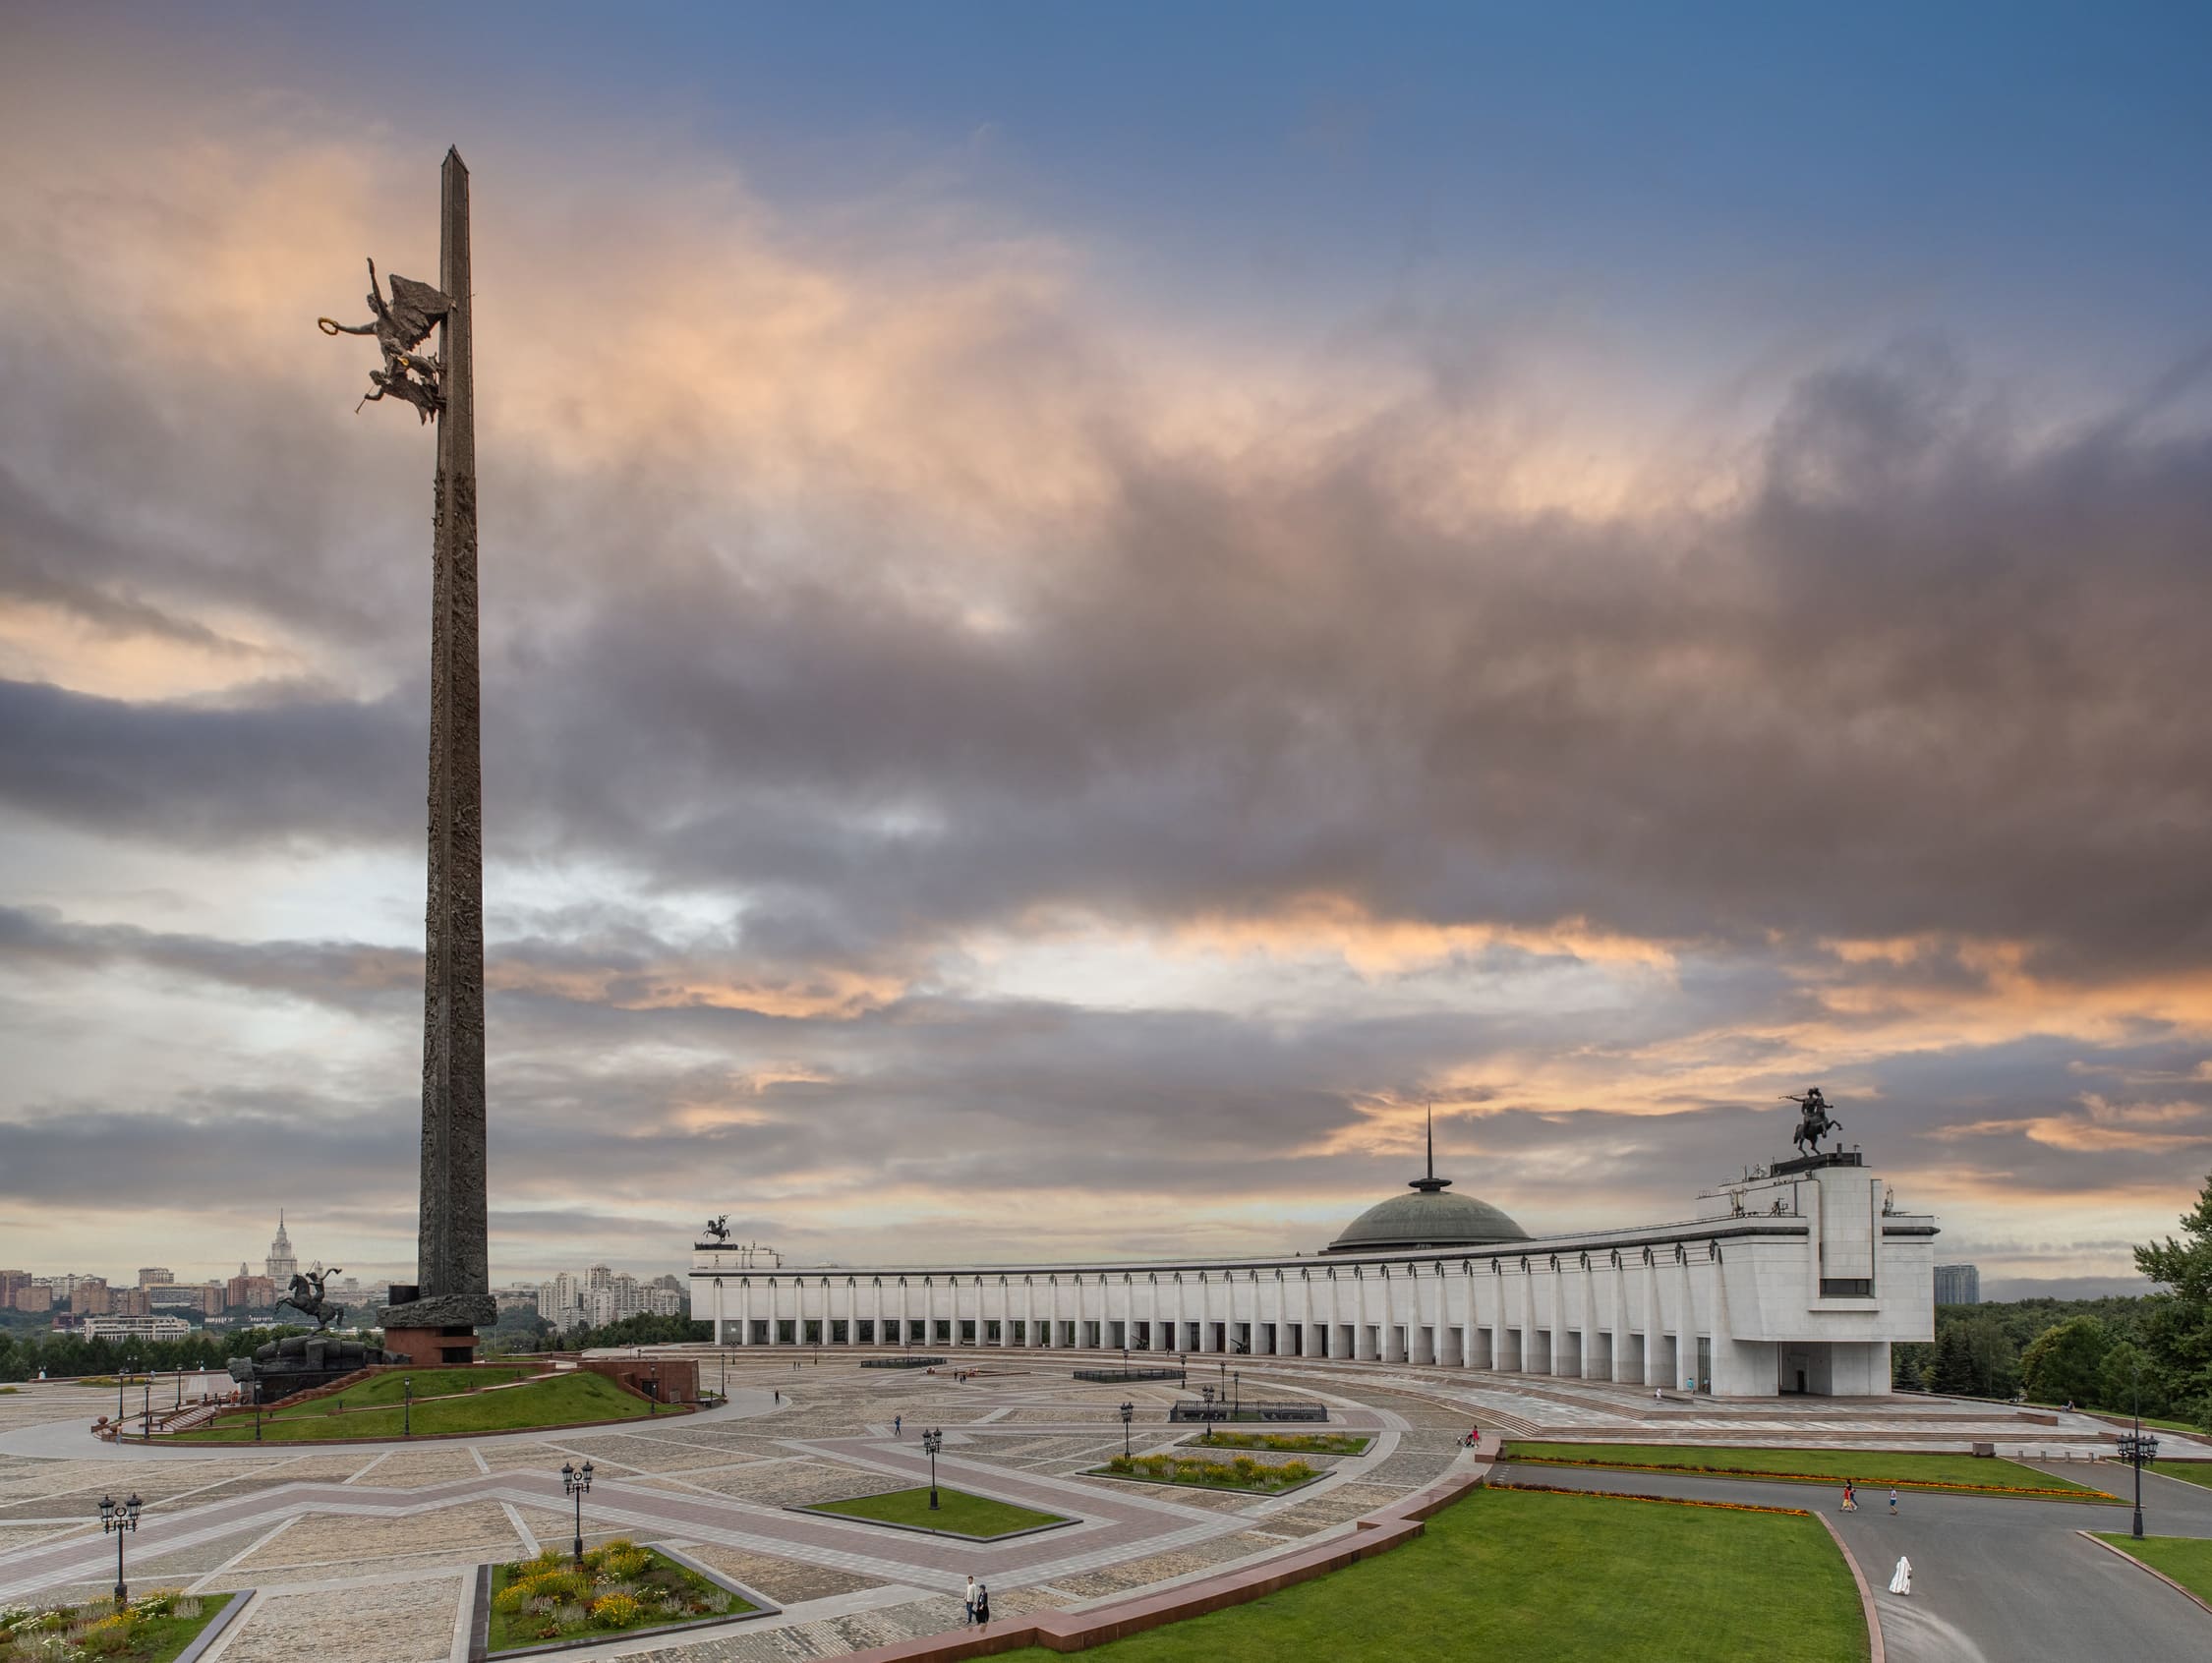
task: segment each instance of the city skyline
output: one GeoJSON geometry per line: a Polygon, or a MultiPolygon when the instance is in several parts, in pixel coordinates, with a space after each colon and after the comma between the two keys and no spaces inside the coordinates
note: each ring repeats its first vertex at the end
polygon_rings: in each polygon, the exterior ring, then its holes
{"type": "Polygon", "coordinates": [[[1234,7],[1019,20],[998,7],[751,18],[673,8],[612,37],[584,13],[486,7],[454,20],[454,56],[396,79],[331,18],[220,5],[14,16],[0,104],[0,1264],[227,1266],[282,1203],[363,1286],[413,1278],[421,1028],[425,438],[387,406],[353,416],[362,364],[314,332],[357,309],[362,269],[436,270],[430,169],[452,142],[474,169],[480,337],[492,1279],[508,1285],[592,1260],[646,1274],[679,1263],[706,1216],[805,1262],[1310,1250],[1415,1173],[1431,1105],[1441,1173],[1537,1230],[1646,1216],[1788,1149],[1787,1093],[1822,1085],[1843,1125],[1995,1295],[2135,1287],[2129,1249],[2170,1232],[2212,1167],[2212,746],[2196,693],[2212,546],[2212,230],[2197,207],[2206,17],[1871,8],[1803,34],[1758,8],[1712,7],[1710,29],[1411,6],[1360,21],[1234,7]]]}

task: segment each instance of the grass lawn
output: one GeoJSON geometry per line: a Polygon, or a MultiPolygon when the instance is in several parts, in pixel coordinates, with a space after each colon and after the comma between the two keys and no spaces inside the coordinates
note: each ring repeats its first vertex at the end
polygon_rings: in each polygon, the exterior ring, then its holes
{"type": "Polygon", "coordinates": [[[2212,1539],[2181,1537],[2147,1536],[2139,1542],[2123,1533],[2099,1533],[2099,1538],[2150,1565],[2203,1599],[2212,1600],[2212,1539]]]}
{"type": "Polygon", "coordinates": [[[586,1555],[584,1571],[577,1572],[570,1557],[550,1549],[533,1560],[496,1566],[493,1573],[489,1645],[491,1652],[618,1634],[623,1631],[724,1619],[758,1608],[671,1560],[619,1538],[586,1555]]]}
{"type": "Polygon", "coordinates": [[[1250,1450],[1288,1454],[1311,1454],[1353,1456],[1364,1454],[1372,1443],[1370,1436],[1355,1434],[1262,1434],[1230,1432],[1216,1434],[1209,1438],[1185,1439],[1182,1447],[1250,1450]]]}
{"type": "Polygon", "coordinates": [[[2145,1471],[2212,1488],[2212,1462],[2164,1462],[2153,1461],[2145,1465],[2145,1471]]]}
{"type": "Polygon", "coordinates": [[[534,1369],[412,1369],[406,1373],[376,1373],[353,1387],[294,1405],[288,1401],[262,1410],[262,1419],[293,1417],[297,1415],[327,1415],[331,1404],[341,1408],[380,1408],[398,1404],[407,1394],[407,1381],[414,1380],[418,1405],[426,1398],[456,1398],[466,1391],[484,1391],[539,1372],[534,1369]]]}
{"type": "Polygon", "coordinates": [[[933,1513],[929,1507],[929,1488],[925,1486],[882,1494],[814,1504],[808,1510],[872,1521],[893,1523],[986,1539],[1035,1527],[1067,1521],[1064,1517],[939,1486],[940,1508],[933,1513]]]}
{"type": "MultiPolygon", "coordinates": [[[[1788,1658],[1793,1663],[1861,1663],[1869,1651],[1855,1585],[1830,1537],[1814,1518],[1482,1489],[1432,1517],[1422,1536],[1375,1558],[1234,1608],[1131,1636],[1101,1649],[1109,1663],[1280,1663],[1284,1659],[1329,1659],[1333,1663],[1396,1663],[1407,1656],[1510,1657],[1517,1663],[1675,1663],[1684,1658],[1788,1658]]],[[[1009,1656],[1043,1663],[1052,1653],[1029,1648],[1009,1656]]]]}
{"type": "MultiPolygon", "coordinates": [[[[112,1601],[102,1599],[75,1607],[51,1607],[45,1624],[18,1631],[12,1638],[0,1634],[0,1663],[47,1658],[44,1641],[56,1634],[79,1641],[82,1651],[97,1647],[96,1654],[117,1663],[169,1663],[208,1625],[231,1597],[228,1591],[195,1599],[167,1589],[134,1600],[124,1622],[116,1623],[112,1601]],[[120,1643],[108,1636],[121,1634],[120,1643]]],[[[0,1607],[0,1611],[12,1616],[18,1608],[0,1607]]]]}
{"type": "Polygon", "coordinates": [[[1674,1469],[1694,1467],[1834,1485],[1850,1476],[1864,1490],[1895,1484],[1901,1489],[1969,1490],[1975,1488],[2055,1491],[2073,1499],[2111,1501],[2113,1497],[2094,1488],[2005,1461],[1945,1453],[1772,1449],[1527,1442],[1507,1440],[1507,1461],[1642,1469],[1674,1469]]]}
{"type": "MultiPolygon", "coordinates": [[[[649,1406],[602,1376],[582,1370],[554,1375],[511,1390],[417,1399],[410,1413],[412,1434],[493,1433],[581,1422],[645,1418],[649,1406]]],[[[291,1414],[264,1413],[261,1419],[263,1442],[339,1441],[400,1437],[405,1416],[400,1405],[334,1414],[310,1405],[291,1414]]],[[[254,1413],[249,1409],[228,1411],[210,1426],[173,1435],[180,1441],[229,1443],[254,1442],[254,1413]]]]}
{"type": "Polygon", "coordinates": [[[510,1383],[540,1371],[513,1367],[455,1367],[377,1374],[338,1393],[298,1404],[279,1404],[264,1411],[264,1418],[327,1414],[333,1405],[349,1410],[402,1404],[406,1383],[412,1380],[414,1401],[419,1405],[428,1399],[452,1396],[510,1383]]]}
{"type": "Polygon", "coordinates": [[[1134,1457],[1115,1457],[1104,1466],[1088,1469],[1087,1474],[1183,1486],[1264,1495],[1275,1494],[1309,1482],[1319,1475],[1314,1468],[1300,1460],[1277,1463],[1257,1462],[1249,1455],[1237,1455],[1228,1462],[1195,1457],[1164,1453],[1134,1457]]]}

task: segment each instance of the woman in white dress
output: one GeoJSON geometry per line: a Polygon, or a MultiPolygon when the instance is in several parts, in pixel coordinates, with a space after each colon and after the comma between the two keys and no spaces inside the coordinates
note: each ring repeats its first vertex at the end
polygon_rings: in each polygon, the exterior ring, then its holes
{"type": "Polygon", "coordinates": [[[1893,1594],[1902,1595],[1909,1595],[1911,1591],[1911,1567],[1908,1558],[1900,1555],[1889,1586],[1889,1591],[1893,1594]]]}

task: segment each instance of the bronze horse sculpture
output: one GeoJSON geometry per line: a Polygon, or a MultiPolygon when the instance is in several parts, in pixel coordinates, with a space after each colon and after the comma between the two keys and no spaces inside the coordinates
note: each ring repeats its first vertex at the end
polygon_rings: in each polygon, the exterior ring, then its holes
{"type": "Polygon", "coordinates": [[[1814,1086],[1802,1095],[1783,1094],[1782,1100],[1798,1103],[1801,1110],[1801,1119],[1793,1133],[1793,1143],[1800,1153],[1819,1154],[1819,1139],[1832,1132],[1840,1130],[1840,1122],[1828,1115],[1829,1105],[1820,1087],[1814,1086]]]}

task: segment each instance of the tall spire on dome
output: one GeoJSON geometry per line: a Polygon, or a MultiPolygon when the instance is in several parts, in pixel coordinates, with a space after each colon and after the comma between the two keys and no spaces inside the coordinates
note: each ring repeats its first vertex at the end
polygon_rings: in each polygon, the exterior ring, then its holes
{"type": "Polygon", "coordinates": [[[1426,1125],[1426,1176],[1410,1181],[1409,1187],[1426,1194],[1438,1193],[1449,1187],[1453,1180],[1436,1178],[1434,1167],[1433,1126],[1433,1103],[1431,1097],[1427,1103],[1426,1125]]]}

